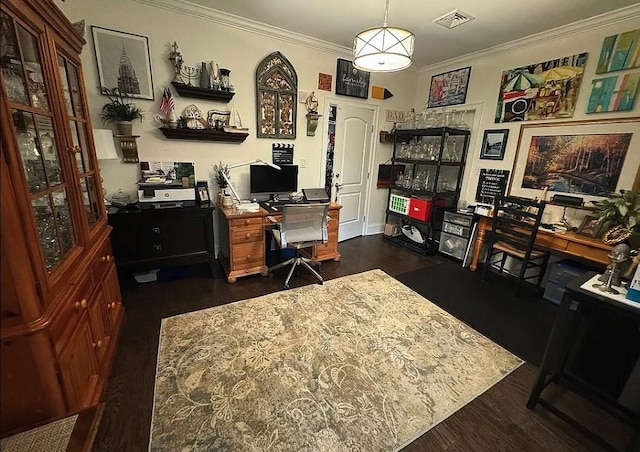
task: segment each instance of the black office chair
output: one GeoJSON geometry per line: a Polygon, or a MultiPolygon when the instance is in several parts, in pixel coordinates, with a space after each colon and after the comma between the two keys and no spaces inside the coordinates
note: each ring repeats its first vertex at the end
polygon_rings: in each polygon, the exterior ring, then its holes
{"type": "Polygon", "coordinates": [[[270,276],[274,270],[293,264],[284,283],[284,289],[289,289],[289,282],[297,266],[301,265],[307,268],[322,284],[323,280],[322,276],[312,268],[311,264],[319,264],[319,262],[301,256],[301,250],[320,244],[326,244],[328,240],[327,225],[329,204],[308,204],[288,205],[282,206],[282,221],[271,231],[280,249],[294,249],[296,254],[293,258],[269,268],[270,276]]]}
{"type": "Polygon", "coordinates": [[[540,202],[509,196],[496,197],[496,204],[494,209],[491,234],[488,252],[484,267],[482,279],[485,280],[489,268],[495,265],[499,265],[499,273],[503,274],[506,258],[510,257],[521,262],[515,295],[518,296],[522,283],[537,278],[536,286],[539,291],[550,255],[548,250],[536,247],[535,240],[541,222],[545,204],[540,202]],[[529,269],[538,269],[532,274],[526,275],[529,269]],[[495,255],[501,255],[498,259],[494,260],[495,255]]]}

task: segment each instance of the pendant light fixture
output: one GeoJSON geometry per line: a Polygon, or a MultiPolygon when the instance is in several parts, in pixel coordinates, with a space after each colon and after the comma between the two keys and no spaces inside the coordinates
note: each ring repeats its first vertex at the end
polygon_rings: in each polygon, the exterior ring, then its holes
{"type": "Polygon", "coordinates": [[[413,33],[405,29],[387,26],[389,4],[389,0],[386,0],[384,19],[382,27],[371,28],[360,32],[354,39],[353,52],[353,63],[356,68],[372,72],[393,72],[405,69],[411,65],[414,48],[415,37],[413,33]]]}

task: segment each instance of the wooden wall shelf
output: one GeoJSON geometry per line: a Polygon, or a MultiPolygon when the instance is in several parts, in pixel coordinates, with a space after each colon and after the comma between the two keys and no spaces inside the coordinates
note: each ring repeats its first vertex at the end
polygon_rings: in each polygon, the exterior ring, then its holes
{"type": "Polygon", "coordinates": [[[161,127],[160,129],[166,138],[171,139],[206,141],[237,143],[241,143],[248,137],[249,133],[230,133],[222,131],[195,129],[172,129],[161,127]]]}
{"type": "Polygon", "coordinates": [[[179,95],[183,97],[187,97],[210,100],[225,102],[229,102],[235,94],[234,92],[215,90],[187,85],[175,82],[171,82],[179,95]]]}

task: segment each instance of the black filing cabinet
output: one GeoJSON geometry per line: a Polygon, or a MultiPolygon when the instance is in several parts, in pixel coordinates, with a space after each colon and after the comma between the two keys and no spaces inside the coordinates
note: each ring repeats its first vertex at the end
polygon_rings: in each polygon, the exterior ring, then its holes
{"type": "Polygon", "coordinates": [[[119,270],[131,272],[139,272],[155,269],[201,263],[209,263],[213,276],[215,262],[213,220],[214,206],[205,205],[193,207],[182,207],[162,209],[141,209],[133,206],[123,209],[110,208],[108,214],[109,224],[114,228],[111,237],[114,256],[119,270]]]}

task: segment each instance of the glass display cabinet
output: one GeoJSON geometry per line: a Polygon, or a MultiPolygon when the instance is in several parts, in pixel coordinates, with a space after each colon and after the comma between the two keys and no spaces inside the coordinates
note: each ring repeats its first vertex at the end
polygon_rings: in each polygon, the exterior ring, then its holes
{"type": "Polygon", "coordinates": [[[66,415],[98,403],[107,378],[123,314],[120,292],[111,250],[105,209],[99,186],[100,181],[82,77],[80,55],[84,40],[51,0],[3,0],[0,13],[1,154],[1,288],[1,352],[3,360],[1,394],[1,433],[66,415]]]}
{"type": "Polygon", "coordinates": [[[470,134],[470,130],[445,127],[420,129],[397,129],[394,134],[392,165],[393,179],[389,191],[386,215],[385,238],[424,254],[437,251],[444,210],[455,210],[459,199],[470,134]]]}

